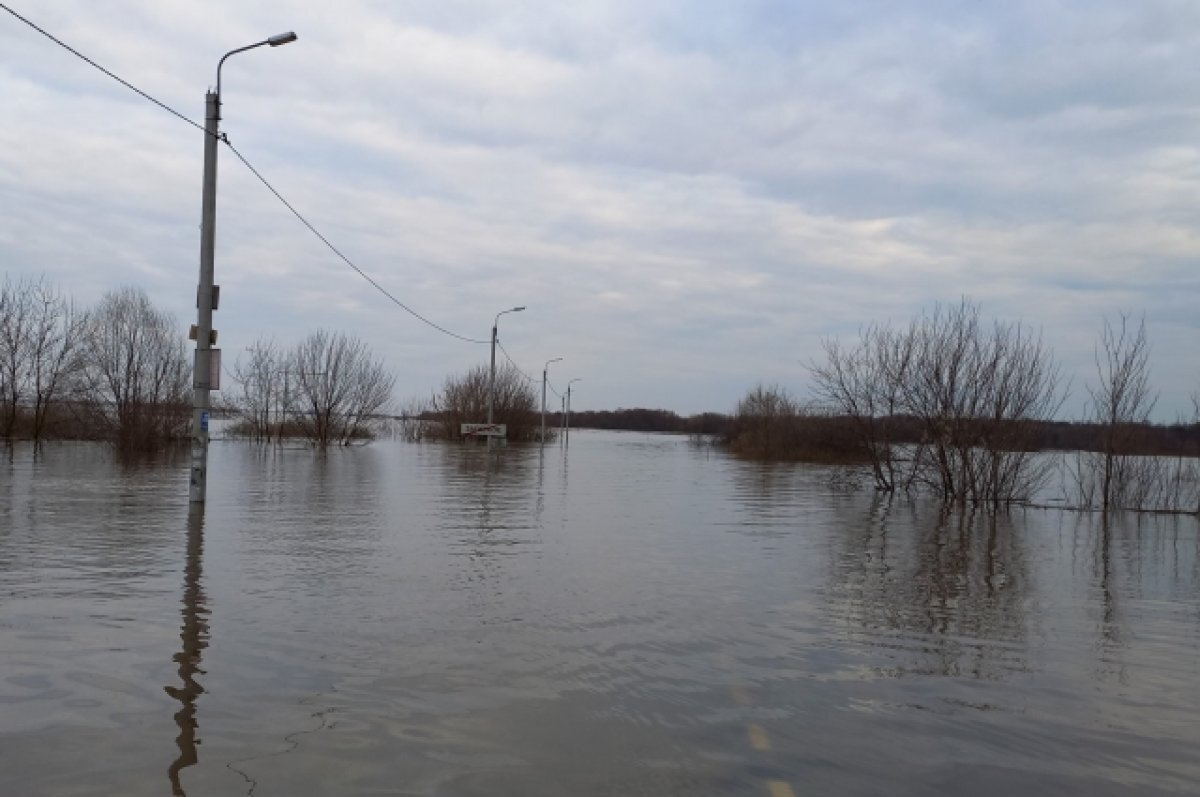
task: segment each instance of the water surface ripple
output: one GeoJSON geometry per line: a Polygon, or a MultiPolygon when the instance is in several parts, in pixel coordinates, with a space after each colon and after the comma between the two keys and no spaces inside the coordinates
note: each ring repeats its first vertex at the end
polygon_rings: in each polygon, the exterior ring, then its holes
{"type": "Polygon", "coordinates": [[[188,514],[186,462],[168,460],[121,466],[104,447],[76,444],[16,449],[0,461],[0,795],[558,795],[1195,794],[1200,777],[1200,557],[1193,518],[1117,517],[1025,510],[1000,518],[847,490],[839,472],[805,466],[744,463],[673,436],[576,431],[568,447],[481,449],[384,442],[325,454],[218,442],[212,448],[208,507],[188,514]]]}

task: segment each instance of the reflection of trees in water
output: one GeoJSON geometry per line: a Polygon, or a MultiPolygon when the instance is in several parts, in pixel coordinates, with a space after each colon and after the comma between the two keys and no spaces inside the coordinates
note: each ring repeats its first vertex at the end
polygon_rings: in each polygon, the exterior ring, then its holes
{"type": "Polygon", "coordinates": [[[510,574],[507,559],[528,553],[527,546],[540,541],[542,488],[544,462],[539,447],[514,447],[492,451],[472,446],[446,446],[442,451],[441,473],[446,482],[444,502],[438,514],[438,523],[455,551],[464,557],[468,566],[456,572],[465,589],[472,614],[483,616],[494,615],[500,608],[495,602],[512,599],[500,584],[510,574]],[[532,514],[529,504],[531,498],[535,501],[532,514]]]}
{"type": "Polygon", "coordinates": [[[826,470],[813,466],[802,469],[790,463],[731,460],[734,489],[733,495],[738,504],[737,529],[743,533],[754,535],[784,535],[794,518],[797,501],[795,497],[807,477],[817,480],[826,470]]]}
{"type": "Polygon", "coordinates": [[[1100,604],[1097,633],[1097,676],[1111,676],[1124,685],[1127,681],[1127,673],[1121,654],[1125,646],[1124,631],[1121,625],[1121,613],[1118,582],[1113,554],[1114,540],[1113,519],[1107,512],[1100,517],[1099,528],[1095,530],[1094,580],[1100,604]]]}
{"type": "MultiPolygon", "coordinates": [[[[404,486],[385,482],[381,451],[364,447],[338,448],[321,451],[245,445],[238,448],[246,475],[238,480],[241,535],[259,551],[272,557],[263,576],[288,580],[289,588],[335,595],[343,588],[342,578],[356,578],[369,566],[391,521],[387,502],[404,486]]],[[[263,566],[263,559],[252,558],[252,565],[263,566]]]]}
{"type": "Polygon", "coordinates": [[[1148,599],[1156,602],[1182,594],[1195,594],[1200,578],[1196,568],[1200,566],[1194,522],[1189,519],[1172,516],[1151,517],[1133,513],[1079,514],[1074,529],[1076,558],[1087,565],[1088,572],[1080,574],[1089,580],[1094,608],[1091,615],[1094,619],[1095,676],[1104,679],[1112,679],[1127,685],[1129,677],[1127,656],[1134,640],[1129,605],[1148,599]]]}
{"type": "Polygon", "coordinates": [[[863,513],[861,504],[846,502],[836,508],[834,517],[844,536],[835,548],[830,595],[834,602],[832,610],[848,623],[868,646],[913,654],[913,664],[899,663],[897,671],[998,679],[1025,668],[1025,649],[1029,620],[1026,608],[1031,588],[1020,534],[1009,517],[954,508],[931,514],[920,505],[903,505],[878,496],[863,513]]]}
{"type": "Polygon", "coordinates": [[[205,691],[194,676],[204,672],[200,667],[203,650],[208,646],[209,635],[208,610],[201,582],[203,545],[203,506],[192,505],[189,515],[184,579],[181,633],[182,649],[173,656],[183,686],[167,686],[164,691],[181,704],[181,709],[173,716],[180,732],[176,739],[180,755],[169,765],[168,774],[174,795],[185,795],[179,775],[183,769],[198,763],[198,724],[196,718],[196,699],[205,691]]]}
{"type": "Polygon", "coordinates": [[[522,528],[528,524],[529,498],[538,494],[536,487],[544,476],[539,469],[540,453],[536,447],[513,447],[498,451],[466,446],[446,446],[441,471],[447,484],[445,505],[441,506],[444,524],[450,528],[475,530],[485,534],[522,528]]]}

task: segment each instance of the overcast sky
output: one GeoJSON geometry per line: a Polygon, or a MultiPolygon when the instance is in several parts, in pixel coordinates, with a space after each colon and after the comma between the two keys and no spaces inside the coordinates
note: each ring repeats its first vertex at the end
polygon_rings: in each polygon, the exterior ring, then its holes
{"type": "MultiPolygon", "coordinates": [[[[293,29],[297,43],[238,54],[223,68],[223,129],[245,157],[354,262],[406,304],[457,334],[487,340],[495,313],[517,304],[528,310],[501,318],[500,339],[512,358],[538,382],[546,359],[556,388],[575,377],[574,408],[663,407],[683,413],[732,410],[741,394],[761,381],[808,393],[807,364],[825,336],[853,337],[866,322],[904,322],[934,303],[973,298],[987,315],[1039,328],[1074,381],[1068,415],[1080,412],[1102,319],[1126,311],[1147,316],[1161,420],[1173,420],[1200,382],[1200,8],[1195,1],[981,2],[638,1],[634,2],[235,2],[228,0],[3,0],[7,5],[166,104],[202,124],[205,94],[224,51],[293,29]]],[[[203,133],[138,96],[0,10],[0,261],[8,275],[46,275],[84,304],[125,283],[140,286],[185,329],[193,320],[198,266],[203,133]]],[[[343,330],[364,339],[398,374],[397,399],[429,395],[448,375],[488,361],[488,347],[449,338],[404,313],[331,254],[222,146],[217,207],[216,281],[223,287],[215,320],[227,365],[259,336],[290,344],[316,328],[343,330]]]]}

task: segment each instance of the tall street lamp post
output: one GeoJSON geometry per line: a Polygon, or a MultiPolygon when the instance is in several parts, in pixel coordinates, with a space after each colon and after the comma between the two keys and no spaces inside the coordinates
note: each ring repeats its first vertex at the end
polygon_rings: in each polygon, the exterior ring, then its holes
{"type": "MultiPolygon", "coordinates": [[[[518,312],[525,310],[525,306],[520,306],[499,312],[494,319],[491,338],[491,356],[488,401],[487,422],[490,426],[493,422],[493,417],[495,382],[495,357],[499,317],[504,314],[518,312]]],[[[493,444],[493,437],[489,432],[487,446],[491,448],[493,444]]]]}
{"type": "Polygon", "coordinates": [[[543,379],[541,403],[541,424],[540,443],[544,446],[546,429],[545,425],[546,409],[546,393],[548,377],[548,364],[563,360],[562,356],[546,361],[543,372],[543,379]]]}
{"type": "Polygon", "coordinates": [[[214,261],[217,148],[219,138],[221,69],[226,59],[234,54],[265,45],[275,47],[295,41],[297,37],[294,32],[286,32],[247,46],[228,51],[218,62],[216,90],[206,92],[206,111],[199,285],[197,295],[196,345],[193,378],[192,454],[189,497],[191,503],[204,503],[206,495],[210,394],[214,384],[212,353],[213,338],[212,315],[217,305],[217,292],[214,286],[214,261]]]}

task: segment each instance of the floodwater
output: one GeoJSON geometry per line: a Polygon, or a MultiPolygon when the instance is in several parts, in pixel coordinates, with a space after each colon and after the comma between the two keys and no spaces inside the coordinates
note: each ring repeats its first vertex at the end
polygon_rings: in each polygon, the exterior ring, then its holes
{"type": "Polygon", "coordinates": [[[188,515],[186,461],[119,466],[102,446],[52,445],[37,457],[21,446],[0,462],[0,795],[573,795],[825,795],[1200,794],[1200,555],[1195,518],[1129,517],[1102,523],[1099,517],[1038,509],[996,519],[941,511],[933,504],[881,501],[828,469],[743,463],[674,436],[576,432],[568,445],[497,451],[388,441],[327,454],[214,442],[206,513],[188,515]]]}

